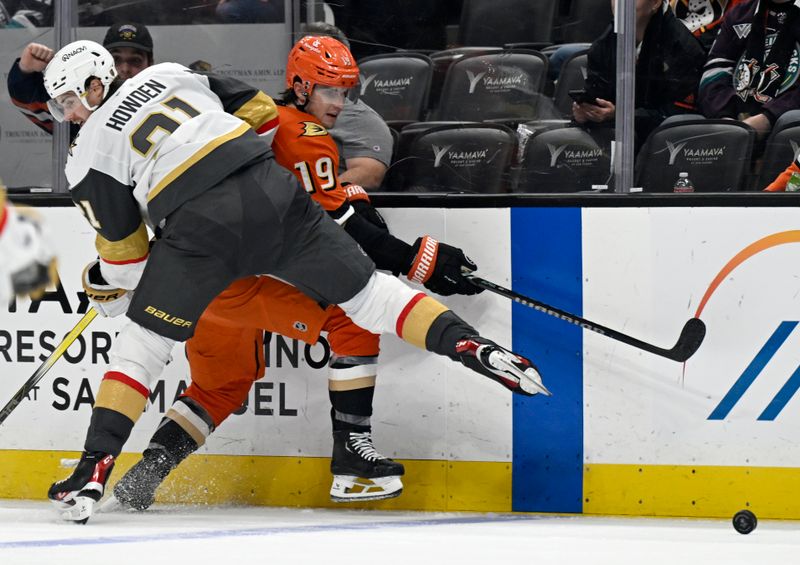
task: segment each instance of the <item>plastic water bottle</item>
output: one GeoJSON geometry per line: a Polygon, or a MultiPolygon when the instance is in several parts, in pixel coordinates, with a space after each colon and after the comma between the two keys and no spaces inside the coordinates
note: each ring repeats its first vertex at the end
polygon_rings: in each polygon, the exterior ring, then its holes
{"type": "Polygon", "coordinates": [[[800,191],[800,175],[796,172],[792,172],[791,176],[787,183],[786,188],[786,192],[796,192],[800,191]]]}
{"type": "Polygon", "coordinates": [[[676,193],[689,193],[694,192],[694,187],[688,176],[688,172],[680,172],[677,180],[674,185],[673,192],[676,193]]]}

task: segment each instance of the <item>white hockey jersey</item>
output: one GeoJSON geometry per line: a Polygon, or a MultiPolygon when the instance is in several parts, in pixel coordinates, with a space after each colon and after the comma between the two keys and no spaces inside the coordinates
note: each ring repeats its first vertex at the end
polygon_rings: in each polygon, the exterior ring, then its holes
{"type": "Polygon", "coordinates": [[[273,101],[263,93],[235,79],[194,72],[178,64],[164,63],[148,68],[124,83],[84,123],[70,148],[65,170],[72,198],[98,233],[96,245],[101,258],[104,276],[109,283],[124,288],[135,288],[144,266],[148,251],[147,225],[153,228],[182,204],[210,188],[247,163],[263,158],[270,150],[270,142],[278,122],[278,114],[273,101]]]}

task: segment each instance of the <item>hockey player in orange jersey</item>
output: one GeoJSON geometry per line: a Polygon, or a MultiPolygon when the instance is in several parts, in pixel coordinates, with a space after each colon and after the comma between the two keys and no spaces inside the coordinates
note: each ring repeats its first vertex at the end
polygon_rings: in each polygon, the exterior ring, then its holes
{"type": "MultiPolygon", "coordinates": [[[[334,478],[330,493],[334,501],[373,500],[401,494],[403,466],[381,455],[372,444],[370,423],[380,338],[352,323],[338,306],[323,308],[288,285],[263,277],[239,280],[210,304],[187,347],[193,383],[165,416],[143,457],[114,487],[114,498],[107,508],[118,504],[143,510],[153,503],[155,490],[173,468],[203,443],[208,435],[245,400],[252,382],[264,375],[260,328],[315,344],[321,331],[327,331],[332,353],[329,375],[334,444],[331,468],[334,478]]],[[[367,194],[360,187],[340,185],[336,173],[337,149],[326,128],[333,126],[348,89],[357,83],[358,71],[347,48],[330,37],[304,37],[289,54],[285,105],[279,107],[280,127],[272,143],[277,161],[296,175],[302,186],[364,249],[380,268],[404,275],[441,294],[474,294],[479,291],[461,276],[462,269],[475,271],[475,265],[458,249],[422,236],[412,246],[390,235],[378,213],[371,207],[367,194]]],[[[446,307],[420,292],[405,318],[398,322],[398,335],[424,348],[437,349],[430,341],[430,316],[454,316],[446,307]]],[[[533,383],[520,382],[502,371],[490,371],[469,361],[464,364],[494,379],[513,391],[529,394],[544,390],[533,383]]],[[[477,336],[461,345],[476,350],[491,343],[463,324],[448,330],[477,336]]],[[[523,368],[530,366],[521,358],[502,349],[503,354],[523,368]]]]}

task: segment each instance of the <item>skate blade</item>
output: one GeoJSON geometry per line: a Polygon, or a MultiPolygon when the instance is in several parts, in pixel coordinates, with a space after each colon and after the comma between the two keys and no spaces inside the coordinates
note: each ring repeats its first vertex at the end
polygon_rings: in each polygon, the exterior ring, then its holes
{"type": "Polygon", "coordinates": [[[532,366],[525,371],[521,371],[516,365],[510,354],[497,350],[490,352],[488,359],[492,366],[497,370],[512,374],[516,379],[520,390],[526,394],[533,395],[540,393],[546,396],[552,396],[552,393],[542,384],[541,377],[536,369],[532,366]],[[532,371],[533,375],[528,373],[532,371]]]}
{"type": "Polygon", "coordinates": [[[330,493],[331,501],[338,503],[373,501],[398,497],[402,494],[403,486],[400,476],[392,476],[369,479],[359,477],[338,475],[334,477],[330,493]]]}
{"type": "Polygon", "coordinates": [[[74,496],[69,503],[58,501],[52,501],[56,507],[60,512],[60,518],[64,521],[86,524],[91,516],[92,516],[95,502],[92,498],[84,496],[74,496]]]}

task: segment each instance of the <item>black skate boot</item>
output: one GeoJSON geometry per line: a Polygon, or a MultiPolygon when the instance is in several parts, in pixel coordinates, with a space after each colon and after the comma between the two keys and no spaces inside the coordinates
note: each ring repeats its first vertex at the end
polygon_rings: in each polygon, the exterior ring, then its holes
{"type": "Polygon", "coordinates": [[[403,485],[400,478],[404,473],[404,466],[380,454],[373,445],[370,431],[361,432],[349,430],[333,431],[334,442],[331,471],[334,476],[330,492],[331,500],[335,502],[349,502],[377,500],[398,497],[402,492],[403,485]]]}
{"type": "Polygon", "coordinates": [[[140,511],[146,510],[154,503],[156,490],[166,478],[170,472],[199,447],[197,443],[177,422],[165,417],[160,426],[153,436],[147,449],[143,452],[141,460],[128,470],[113,488],[113,495],[100,507],[103,512],[134,509],[140,511]]]}
{"type": "Polygon", "coordinates": [[[48,492],[48,497],[61,513],[61,519],[85,524],[91,516],[95,505],[103,496],[106,483],[113,469],[115,460],[114,456],[96,452],[84,452],[81,457],[71,476],[64,480],[53,483],[48,492]]]}
{"type": "Polygon", "coordinates": [[[155,500],[155,492],[167,476],[178,465],[164,448],[148,448],[143,453],[142,459],[135,464],[114,486],[113,495],[101,507],[102,512],[131,509],[143,511],[149,508],[155,500]]]}
{"type": "Polygon", "coordinates": [[[456,344],[456,358],[469,368],[498,382],[506,388],[515,393],[531,396],[540,393],[551,397],[550,391],[543,385],[541,377],[535,365],[527,359],[504,348],[487,339],[480,336],[475,336],[459,340],[456,344]]]}

